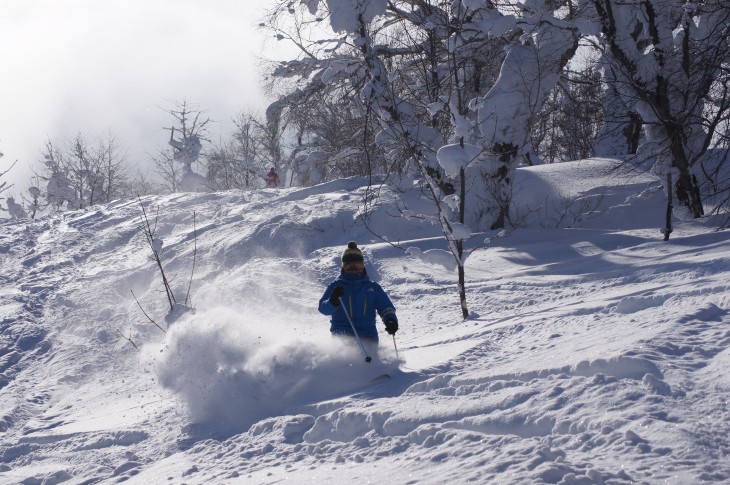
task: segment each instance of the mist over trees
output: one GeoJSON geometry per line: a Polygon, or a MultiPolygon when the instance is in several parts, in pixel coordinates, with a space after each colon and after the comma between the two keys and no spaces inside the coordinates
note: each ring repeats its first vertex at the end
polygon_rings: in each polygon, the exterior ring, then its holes
{"type": "MultiPolygon", "coordinates": [[[[234,115],[234,130],[216,141],[210,137],[207,110],[184,99],[168,108],[170,136],[149,157],[153,175],[125,159],[123,144],[111,134],[47,142],[33,187],[38,194],[22,195],[27,213],[76,208],[141,194],[199,190],[251,190],[265,187],[265,174],[273,167],[284,186],[306,186],[346,176],[377,177],[398,190],[420,184],[436,206],[440,225],[458,247],[452,224],[461,224],[473,231],[508,229],[519,224],[510,208],[516,167],[602,156],[613,157],[654,173],[663,183],[677,215],[696,218],[709,213],[728,212],[730,183],[726,175],[730,97],[728,70],[730,63],[730,5],[720,0],[699,3],[665,0],[628,3],[615,0],[550,1],[416,0],[282,0],[275,3],[260,25],[263,32],[298,48],[299,56],[286,62],[272,63],[264,81],[271,101],[265,113],[241,112],[234,115]]],[[[464,255],[455,247],[454,255],[461,261],[464,255]]]]}
{"type": "Polygon", "coordinates": [[[95,138],[79,133],[71,139],[56,141],[48,140],[42,152],[43,160],[34,167],[36,185],[31,186],[28,192],[31,197],[24,196],[33,209],[33,214],[43,207],[40,199],[45,199],[45,205],[55,210],[68,209],[81,209],[91,205],[110,202],[117,199],[129,197],[131,193],[129,174],[130,169],[126,156],[125,150],[115,136],[110,133],[95,138]]]}

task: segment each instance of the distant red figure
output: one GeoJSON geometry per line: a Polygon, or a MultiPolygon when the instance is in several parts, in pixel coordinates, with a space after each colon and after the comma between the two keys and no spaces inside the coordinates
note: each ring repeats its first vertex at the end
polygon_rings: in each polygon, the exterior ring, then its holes
{"type": "Polygon", "coordinates": [[[267,174],[266,179],[267,187],[277,187],[279,182],[279,177],[275,170],[276,169],[272,167],[268,173],[267,174]]]}

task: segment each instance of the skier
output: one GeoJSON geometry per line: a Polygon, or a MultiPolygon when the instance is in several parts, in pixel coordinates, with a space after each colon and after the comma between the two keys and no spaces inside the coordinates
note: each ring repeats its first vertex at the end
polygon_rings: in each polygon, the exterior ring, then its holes
{"type": "Polygon", "coordinates": [[[379,284],[370,280],[365,269],[363,254],[354,242],[349,242],[341,258],[342,264],[340,276],[333,282],[329,284],[319,303],[319,311],[326,316],[330,316],[330,330],[333,335],[340,336],[358,336],[361,340],[378,343],[378,334],[375,315],[377,311],[384,323],[388,334],[395,335],[398,329],[398,321],[394,306],[385,292],[379,284]],[[357,335],[353,329],[354,325],[357,335]]]}
{"type": "Polygon", "coordinates": [[[277,173],[276,172],[274,167],[273,166],[267,174],[266,182],[268,187],[277,187],[279,182],[279,177],[277,173]]]}

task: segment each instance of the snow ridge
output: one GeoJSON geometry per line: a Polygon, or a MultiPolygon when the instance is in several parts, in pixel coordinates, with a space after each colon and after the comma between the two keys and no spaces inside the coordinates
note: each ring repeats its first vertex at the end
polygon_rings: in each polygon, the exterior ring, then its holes
{"type": "MultiPolygon", "coordinates": [[[[678,222],[670,242],[662,242],[653,209],[662,214],[661,194],[649,191],[656,183],[645,179],[623,188],[589,170],[566,183],[559,166],[525,171],[522,185],[542,188],[546,209],[591,194],[601,194],[601,205],[588,207],[571,224],[548,228],[538,218],[504,238],[492,238],[465,261],[471,318],[461,321],[454,273],[431,260],[406,254],[444,249],[436,228],[416,219],[400,220],[394,194],[381,188],[382,205],[372,213],[368,229],[358,217],[366,190],[362,179],[339,180],[311,188],[148,197],[141,202],[159,210],[158,235],[164,241],[163,256],[175,288],[187,288],[196,234],[198,259],[192,285],[192,306],[196,308],[162,332],[143,318],[130,289],[150,315],[162,322],[168,306],[139,226],[139,202],[118,202],[30,222],[4,222],[0,234],[0,307],[3,332],[0,349],[0,483],[242,483],[380,481],[441,484],[445,482],[598,484],[723,482],[730,480],[730,413],[727,404],[730,333],[729,232],[709,230],[700,222],[678,222]],[[343,246],[353,238],[363,248],[369,273],[388,290],[398,309],[401,326],[395,341],[382,331],[377,363],[365,365],[358,346],[345,346],[328,336],[328,323],[315,309],[324,286],[336,273],[343,246]],[[402,250],[373,237],[369,228],[400,244],[402,250]],[[392,378],[370,382],[386,369],[392,378]]],[[[415,192],[400,196],[414,209],[419,203],[415,192]]],[[[481,245],[488,235],[477,235],[469,244],[481,245]]]]}

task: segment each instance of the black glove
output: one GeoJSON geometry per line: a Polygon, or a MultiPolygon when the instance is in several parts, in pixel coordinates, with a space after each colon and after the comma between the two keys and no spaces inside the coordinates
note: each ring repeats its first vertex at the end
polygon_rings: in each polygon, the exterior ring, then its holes
{"type": "Polygon", "coordinates": [[[391,335],[395,335],[399,327],[398,325],[398,321],[396,317],[391,315],[392,316],[387,316],[384,322],[386,328],[386,332],[391,335]]]}
{"type": "Polygon", "coordinates": [[[341,286],[336,286],[332,291],[329,297],[329,301],[333,306],[338,307],[340,304],[340,298],[343,294],[345,289],[341,286]]]}

